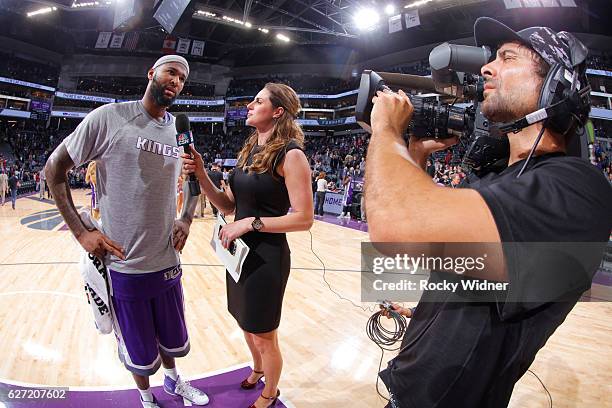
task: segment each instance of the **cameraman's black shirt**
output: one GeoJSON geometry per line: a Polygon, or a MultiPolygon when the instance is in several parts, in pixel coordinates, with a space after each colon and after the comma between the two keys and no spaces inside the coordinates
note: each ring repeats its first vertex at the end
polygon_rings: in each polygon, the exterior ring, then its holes
{"type": "MultiPolygon", "coordinates": [[[[530,366],[537,352],[562,322],[585,290],[590,287],[592,276],[601,260],[600,252],[589,259],[592,269],[589,274],[572,272],[570,268],[553,277],[534,268],[523,268],[524,264],[512,265],[507,261],[509,280],[508,296],[489,303],[465,303],[458,293],[435,291],[424,292],[402,342],[402,349],[381,376],[400,408],[453,407],[507,407],[515,383],[530,366]],[[561,302],[521,302],[523,294],[537,295],[540,290],[544,299],[552,283],[567,290],[561,302]]],[[[531,159],[528,169],[516,180],[524,161],[516,162],[499,174],[490,174],[467,185],[480,193],[489,207],[495,220],[502,242],[608,242],[612,226],[612,187],[597,168],[582,160],[556,153],[539,156],[531,159]]],[[[527,260],[540,259],[537,253],[514,253],[512,259],[527,260]]],[[[430,281],[448,279],[449,274],[432,273],[430,281]]]]}

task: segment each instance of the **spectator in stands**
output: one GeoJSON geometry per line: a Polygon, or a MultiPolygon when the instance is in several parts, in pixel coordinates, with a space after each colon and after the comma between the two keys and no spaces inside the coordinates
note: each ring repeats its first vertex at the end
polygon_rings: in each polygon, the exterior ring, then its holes
{"type": "Polygon", "coordinates": [[[359,177],[363,177],[365,173],[365,165],[366,167],[365,157],[362,157],[358,168],[358,175],[359,177]]]}
{"type": "Polygon", "coordinates": [[[12,53],[0,52],[0,76],[4,76],[20,80],[48,85],[56,87],[59,76],[59,67],[49,64],[45,64],[18,57],[12,53]]]}
{"type": "Polygon", "coordinates": [[[323,206],[324,206],[325,196],[327,188],[327,182],[325,176],[326,176],[325,172],[320,172],[318,176],[316,185],[315,208],[315,215],[322,216],[324,215],[323,206]]]}
{"type": "Polygon", "coordinates": [[[14,173],[9,177],[8,182],[8,186],[10,190],[12,206],[12,209],[15,210],[16,208],[17,191],[20,186],[20,183],[18,179],[18,173],[14,173]]]}
{"type": "MultiPolygon", "coordinates": [[[[208,173],[209,177],[216,188],[221,190],[225,190],[225,185],[224,176],[222,172],[220,171],[220,167],[218,163],[212,163],[211,169],[208,173]]],[[[217,207],[211,202],[211,206],[214,216],[216,217],[218,213],[217,207]]]]}

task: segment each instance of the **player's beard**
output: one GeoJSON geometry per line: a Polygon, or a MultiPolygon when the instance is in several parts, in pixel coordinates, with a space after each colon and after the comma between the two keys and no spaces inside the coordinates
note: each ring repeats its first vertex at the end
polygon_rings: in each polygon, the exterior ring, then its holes
{"type": "Polygon", "coordinates": [[[165,88],[161,83],[156,80],[156,75],[154,75],[152,79],[151,88],[151,93],[154,98],[156,102],[159,106],[167,107],[171,106],[174,102],[178,95],[176,94],[171,98],[167,97],[164,93],[165,92],[165,88]]]}
{"type": "MultiPolygon", "coordinates": [[[[508,91],[500,89],[502,84],[498,81],[492,80],[493,84],[495,88],[488,92],[481,106],[482,113],[488,120],[499,123],[515,121],[537,110],[538,108],[538,100],[539,92],[534,95],[534,88],[533,84],[519,84],[513,87],[508,91]]],[[[536,85],[536,89],[541,89],[542,81],[536,85]]]]}

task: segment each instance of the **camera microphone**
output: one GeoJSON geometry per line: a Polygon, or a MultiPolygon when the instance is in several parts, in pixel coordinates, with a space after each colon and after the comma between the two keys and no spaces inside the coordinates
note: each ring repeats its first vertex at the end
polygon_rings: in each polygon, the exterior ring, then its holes
{"type": "MultiPolygon", "coordinates": [[[[190,129],[190,125],[189,118],[184,114],[177,115],[175,124],[177,132],[176,139],[178,147],[182,146],[186,154],[192,155],[191,146],[194,142],[193,135],[190,129]]],[[[197,196],[201,194],[199,183],[194,173],[191,173],[188,182],[191,196],[197,196]]]]}

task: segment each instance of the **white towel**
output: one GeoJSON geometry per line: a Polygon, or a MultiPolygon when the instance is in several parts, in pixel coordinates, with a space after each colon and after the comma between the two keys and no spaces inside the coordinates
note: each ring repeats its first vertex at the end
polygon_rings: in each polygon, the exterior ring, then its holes
{"type": "MultiPolygon", "coordinates": [[[[79,245],[81,255],[80,257],[79,268],[85,283],[85,290],[88,302],[91,306],[94,317],[95,325],[98,331],[102,334],[108,334],[112,332],[113,328],[113,324],[110,300],[110,279],[107,268],[105,267],[104,262],[92,254],[88,253],[79,245]]],[[[79,215],[87,228],[101,229],[100,223],[91,217],[88,211],[82,211],[79,215]]]]}

